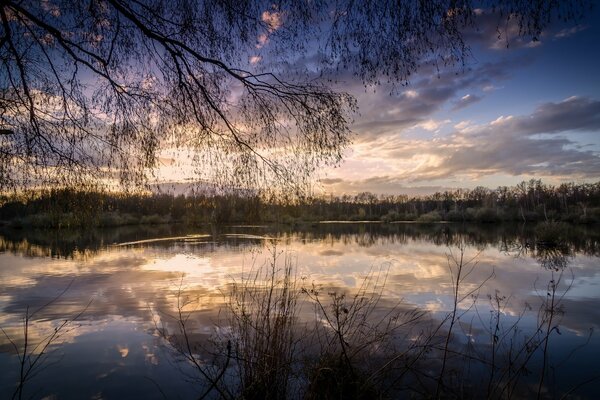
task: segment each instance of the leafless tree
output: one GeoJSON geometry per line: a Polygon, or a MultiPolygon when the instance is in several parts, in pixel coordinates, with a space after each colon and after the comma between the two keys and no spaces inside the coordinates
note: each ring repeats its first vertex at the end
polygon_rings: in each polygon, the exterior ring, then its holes
{"type": "Polygon", "coordinates": [[[464,40],[465,28],[476,25],[478,6],[498,15],[498,27],[508,20],[519,25],[519,34],[536,38],[553,18],[572,20],[583,14],[590,0],[532,2],[520,0],[498,1],[449,0],[373,2],[315,0],[311,2],[246,0],[43,0],[37,1],[1,0],[0,11],[0,188],[40,185],[77,185],[110,181],[136,185],[145,184],[165,159],[165,152],[172,151],[175,158],[188,157],[199,178],[237,187],[276,187],[294,191],[302,187],[319,167],[338,163],[351,139],[349,124],[356,101],[348,94],[335,92],[322,77],[333,76],[341,71],[352,73],[365,84],[402,83],[424,62],[440,66],[464,62],[470,51],[464,40]]]}

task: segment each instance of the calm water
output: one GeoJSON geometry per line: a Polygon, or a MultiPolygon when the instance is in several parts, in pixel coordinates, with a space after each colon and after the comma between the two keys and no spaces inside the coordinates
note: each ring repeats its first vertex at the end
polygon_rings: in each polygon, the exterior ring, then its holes
{"type": "MultiPolygon", "coordinates": [[[[34,369],[36,374],[24,385],[25,398],[85,399],[90,398],[196,398],[202,388],[190,380],[194,370],[179,359],[155,329],[176,311],[178,298],[194,298],[192,332],[199,341],[215,334],[215,325],[223,327],[221,310],[232,281],[240,282],[245,274],[263,264],[274,250],[292,261],[299,284],[352,292],[369,276],[385,277],[385,285],[379,289],[387,301],[402,300],[402,306],[425,311],[429,321],[440,321],[453,309],[452,256],[459,257],[462,244],[465,259],[474,260],[461,282],[460,294],[466,298],[459,303],[460,329],[455,329],[453,340],[476,346],[487,341],[493,301],[487,296],[506,296],[501,305],[504,329],[519,320],[520,335],[525,336],[536,330],[540,307],[547,295],[549,281],[559,282],[555,292],[560,306],[549,341],[547,386],[560,394],[573,389],[572,395],[590,399],[599,394],[600,358],[600,236],[597,227],[569,229],[567,243],[559,249],[536,249],[532,228],[520,226],[483,226],[396,224],[324,224],[303,229],[249,226],[198,229],[164,226],[83,232],[47,231],[4,231],[0,233],[0,328],[0,398],[11,398],[19,380],[20,362],[16,353],[24,351],[24,315],[30,314],[27,352],[35,360],[47,338],[67,320],[34,369]]],[[[542,362],[537,355],[531,362],[532,370],[542,362]]],[[[299,317],[311,318],[308,311],[299,317]]]]}

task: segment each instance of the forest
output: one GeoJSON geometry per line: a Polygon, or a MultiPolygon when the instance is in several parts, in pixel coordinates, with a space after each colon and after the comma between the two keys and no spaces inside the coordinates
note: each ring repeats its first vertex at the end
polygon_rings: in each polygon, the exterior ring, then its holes
{"type": "Polygon", "coordinates": [[[558,221],[583,224],[600,222],[600,183],[566,183],[556,186],[533,179],[511,187],[460,189],[416,197],[404,195],[379,195],[368,192],[354,194],[304,197],[291,200],[264,197],[248,191],[221,193],[198,193],[177,196],[166,193],[127,193],[66,189],[55,189],[23,192],[19,194],[4,195],[0,199],[0,221],[8,227],[71,228],[85,226],[102,227],[147,224],[183,223],[188,225],[242,223],[279,223],[292,224],[325,221],[379,221],[383,223],[410,221],[429,223],[444,221],[490,223],[502,221],[528,222],[543,221],[558,221]]]}

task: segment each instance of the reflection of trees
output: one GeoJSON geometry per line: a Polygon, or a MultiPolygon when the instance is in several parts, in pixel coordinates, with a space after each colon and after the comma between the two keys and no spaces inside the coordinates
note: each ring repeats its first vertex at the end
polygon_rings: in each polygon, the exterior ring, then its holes
{"type": "Polygon", "coordinates": [[[114,229],[68,230],[5,230],[0,233],[0,250],[22,255],[33,257],[76,258],[82,255],[93,255],[112,244],[156,237],[174,236],[180,234],[181,228],[176,226],[162,225],[155,226],[133,226],[114,229]]]}
{"type": "Polygon", "coordinates": [[[0,237],[0,253],[9,252],[15,254],[24,255],[28,257],[54,257],[59,256],[51,247],[47,246],[42,246],[30,243],[25,239],[18,241],[5,240],[4,238],[0,237]]]}
{"type": "Polygon", "coordinates": [[[569,246],[569,244],[564,243],[560,245],[554,245],[532,244],[526,241],[521,241],[508,244],[500,248],[505,252],[519,258],[524,257],[529,255],[538,262],[543,269],[555,271],[562,271],[568,266],[575,253],[573,246],[569,246]]]}
{"type": "Polygon", "coordinates": [[[501,243],[500,250],[508,254],[512,254],[516,257],[522,257],[529,255],[537,261],[543,269],[554,271],[562,271],[568,267],[572,258],[578,253],[595,256],[596,252],[593,237],[589,238],[581,238],[576,235],[567,235],[562,231],[559,239],[551,241],[546,240],[540,241],[537,235],[533,236],[529,235],[510,240],[504,237],[501,243]]]}
{"type": "MultiPolygon", "coordinates": [[[[324,224],[308,227],[265,226],[261,227],[209,227],[200,229],[178,225],[164,225],[128,226],[110,229],[78,230],[1,230],[0,250],[35,257],[78,257],[82,255],[92,255],[115,243],[131,242],[156,238],[174,237],[200,233],[206,233],[214,236],[214,241],[237,247],[252,245],[261,246],[263,241],[224,235],[231,233],[272,236],[286,242],[297,240],[302,242],[321,241],[332,245],[336,243],[366,247],[392,245],[406,245],[410,242],[431,243],[437,246],[454,247],[462,244],[482,250],[486,247],[493,247],[503,252],[517,256],[529,254],[544,261],[545,265],[552,265],[552,256],[556,262],[560,252],[563,256],[579,254],[590,256],[600,256],[600,235],[597,230],[579,226],[569,226],[559,247],[543,247],[535,242],[535,234],[531,228],[508,224],[494,226],[470,224],[324,224]]],[[[161,242],[144,244],[144,246],[172,248],[174,242],[161,242]]],[[[190,247],[194,243],[186,242],[190,247]]]]}
{"type": "Polygon", "coordinates": [[[540,264],[544,269],[556,271],[563,271],[568,265],[573,257],[570,249],[567,245],[555,246],[546,246],[538,245],[535,250],[533,256],[540,264]]]}

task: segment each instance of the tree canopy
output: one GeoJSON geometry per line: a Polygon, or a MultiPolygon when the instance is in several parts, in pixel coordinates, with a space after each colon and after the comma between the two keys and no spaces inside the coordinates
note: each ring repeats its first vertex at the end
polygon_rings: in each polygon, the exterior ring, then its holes
{"type": "Polygon", "coordinates": [[[163,161],[163,152],[170,150],[188,158],[199,179],[213,184],[249,188],[274,188],[297,191],[310,181],[312,174],[325,165],[337,165],[351,140],[350,123],[357,104],[350,94],[335,91],[328,78],[346,72],[366,84],[403,83],[422,65],[429,62],[441,67],[463,63],[470,55],[464,32],[477,28],[480,9],[496,15],[498,30],[508,21],[518,27],[518,34],[536,39],[554,18],[569,21],[579,19],[591,4],[589,0],[560,1],[492,0],[305,1],[217,0],[51,0],[29,1],[0,1],[0,189],[46,185],[67,186],[112,182],[137,186],[145,184],[163,161]]]}

